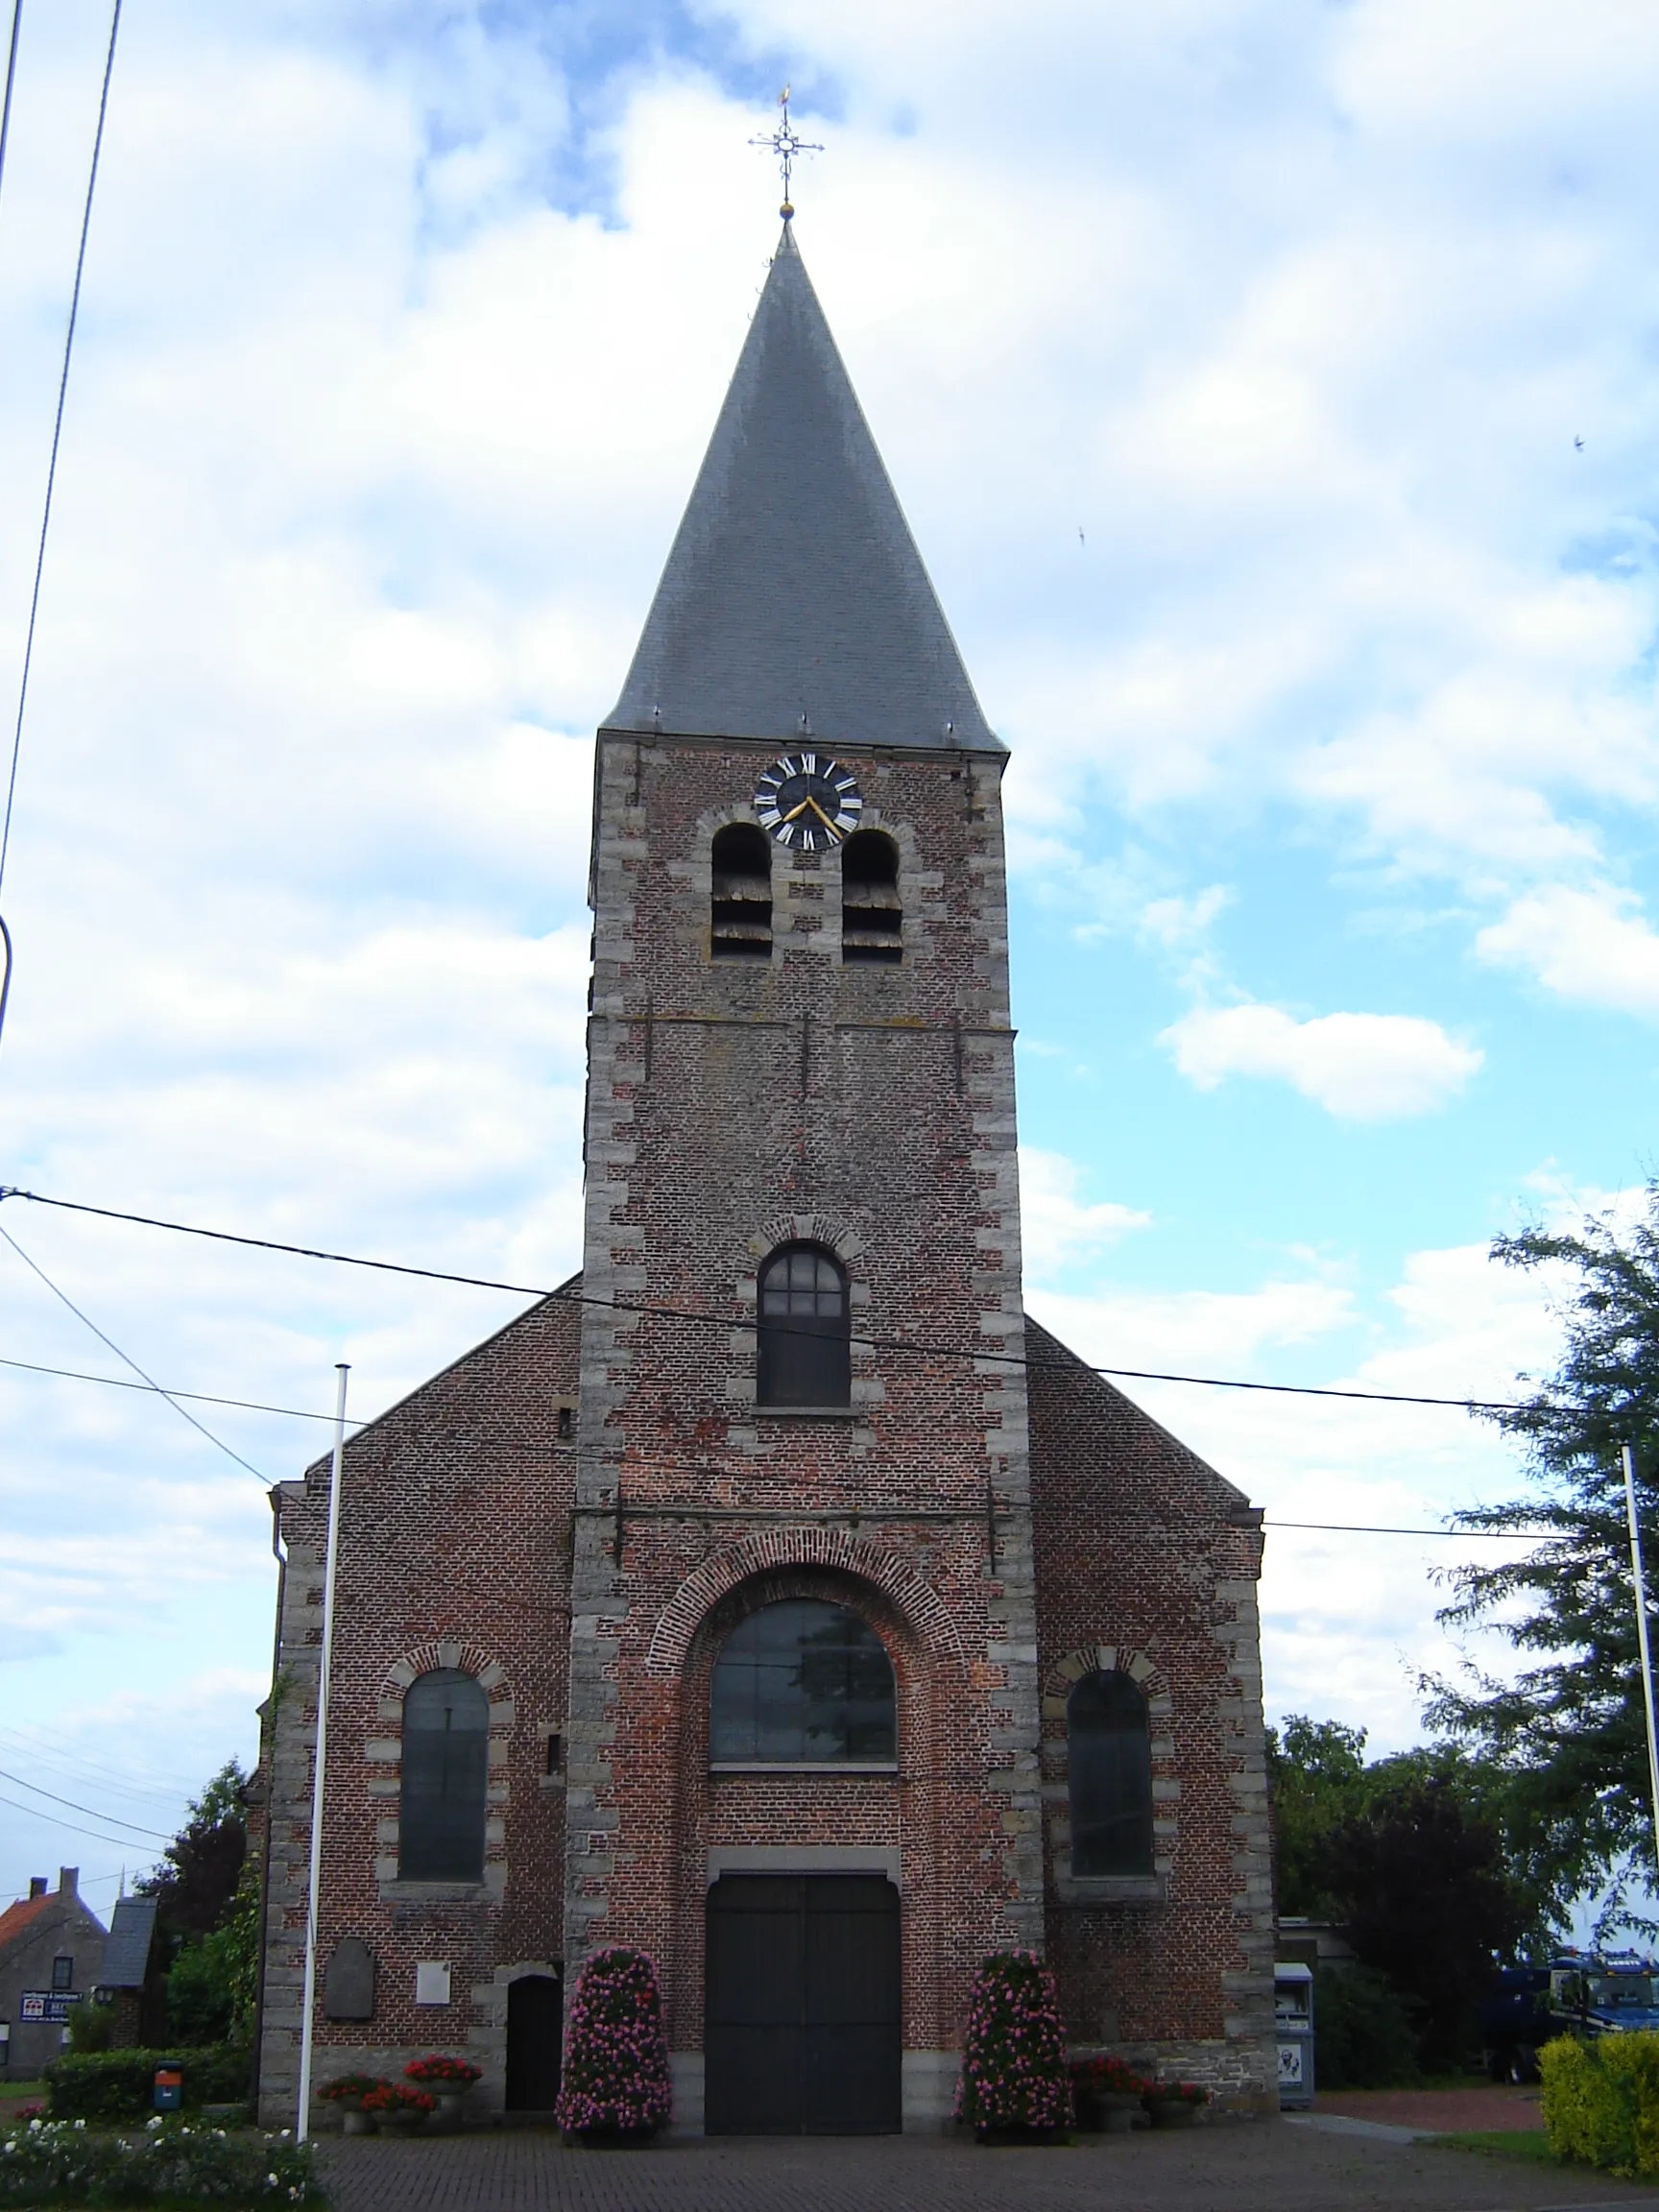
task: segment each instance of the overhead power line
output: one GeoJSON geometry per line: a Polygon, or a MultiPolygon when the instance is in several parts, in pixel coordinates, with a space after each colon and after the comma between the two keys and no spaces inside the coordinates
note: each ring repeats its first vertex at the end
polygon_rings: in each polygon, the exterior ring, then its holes
{"type": "MultiPolygon", "coordinates": [[[[722,1315],[661,1304],[597,1296],[565,1286],[550,1288],[293,1243],[53,1197],[13,1186],[0,1186],[0,1200],[15,1198],[50,1208],[237,1246],[418,1279],[489,1290],[538,1300],[554,1300],[726,1331],[757,1332],[758,1318],[722,1315]]],[[[1468,1412],[1518,1411],[1515,1402],[1262,1382],[1076,1361],[1084,1370],[1114,1379],[1156,1381],[1193,1386],[1351,1402],[1438,1407],[1468,1412]]],[[[950,1358],[1019,1369],[1063,1369],[1071,1362],[1035,1359],[1023,1355],[907,1338],[881,1337],[855,1331],[854,1341],[871,1348],[923,1358],[950,1358]]]]}
{"type": "Polygon", "coordinates": [[[60,1302],[150,1388],[164,1398],[192,1428],[263,1485],[268,1486],[267,1479],[158,1384],[73,1301],[20,1246],[8,1231],[0,1226],[0,1237],[60,1302]]]}
{"type": "Polygon", "coordinates": [[[171,1835],[130,1822],[106,1811],[86,1807],[75,1801],[67,1800],[8,1770],[0,1769],[0,1778],[60,1806],[105,1822],[108,1826],[132,1830],[137,1835],[165,1843],[173,1841],[171,1835]]]}
{"type": "MultiPolygon", "coordinates": [[[[0,882],[3,886],[13,810],[22,733],[72,356],[100,156],[105,130],[122,3],[114,0],[84,204],[61,367],[26,635],[3,819],[0,823],[0,882]]],[[[14,12],[6,92],[6,108],[9,115],[20,0],[14,12]]]]}
{"type": "Polygon", "coordinates": [[[0,1793],[0,1804],[40,1819],[59,1829],[130,1850],[135,1848],[131,1839],[92,1830],[73,1822],[65,1821],[38,1807],[21,1803],[0,1793]]]}
{"type": "MultiPolygon", "coordinates": [[[[278,1406],[230,1397],[180,1390],[146,1382],[130,1381],[2,1357],[0,1366],[60,1379],[72,1380],[141,1394],[158,1395],[166,1398],[314,1421],[332,1423],[336,1416],[326,1412],[278,1406]]],[[[349,1422],[349,1426],[362,1428],[363,1422],[349,1422]]]]}

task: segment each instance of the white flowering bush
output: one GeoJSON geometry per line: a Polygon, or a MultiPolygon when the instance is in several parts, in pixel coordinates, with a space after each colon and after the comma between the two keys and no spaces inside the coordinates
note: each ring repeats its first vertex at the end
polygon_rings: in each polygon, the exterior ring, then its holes
{"type": "Polygon", "coordinates": [[[147,2206],[159,2200],[199,2200],[239,2208],[270,2206],[274,2212],[326,2202],[308,2147],[296,2144],[288,2130],[273,2135],[208,2127],[196,2120],[170,2116],[154,2118],[143,2130],[121,2133],[87,2128],[85,2121],[31,2121],[0,2130],[0,2208],[66,2205],[119,2208],[147,2206]]]}

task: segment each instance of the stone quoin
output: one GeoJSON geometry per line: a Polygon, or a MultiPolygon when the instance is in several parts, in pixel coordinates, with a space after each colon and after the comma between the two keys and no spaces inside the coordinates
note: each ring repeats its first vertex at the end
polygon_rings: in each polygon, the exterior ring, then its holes
{"type": "MultiPolygon", "coordinates": [[[[1257,1608],[1262,1520],[1241,1494],[1023,1314],[1000,781],[1007,755],[987,725],[786,226],[618,705],[597,733],[590,890],[593,923],[582,1273],[355,1435],[345,1449],[320,1905],[316,2080],[447,2050],[481,2066],[476,2106],[547,2110],[557,2090],[562,2008],[586,1958],[611,1944],[645,1949],[660,1971],[680,2133],[948,2128],[973,1974],[988,1953],[1025,1946],[1053,1966],[1070,2044],[1207,2083],[1222,2107],[1273,2109],[1272,1917],[1257,1608]]],[[[276,1494],[287,1557],[264,1758],[269,1826],[260,2102],[268,2123],[291,2122],[297,2088],[328,1461],[276,1494]]]]}

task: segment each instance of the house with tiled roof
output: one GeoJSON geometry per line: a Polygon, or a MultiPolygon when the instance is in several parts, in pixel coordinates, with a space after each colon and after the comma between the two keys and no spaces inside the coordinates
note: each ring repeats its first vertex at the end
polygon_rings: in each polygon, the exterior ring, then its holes
{"type": "Polygon", "coordinates": [[[107,1931],[78,1894],[78,1867],[60,1867],[58,1890],[49,1891],[45,1876],[33,1877],[28,1897],[15,1901],[0,1916],[0,2076],[32,2080],[64,2046],[69,2017],[76,2005],[91,2002],[103,1969],[107,1931]]]}

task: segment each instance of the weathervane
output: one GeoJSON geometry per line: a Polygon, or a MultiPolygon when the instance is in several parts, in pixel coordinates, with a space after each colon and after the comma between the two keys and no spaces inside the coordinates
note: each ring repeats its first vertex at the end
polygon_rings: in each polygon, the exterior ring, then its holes
{"type": "Polygon", "coordinates": [[[753,147],[773,151],[779,161],[782,177],[783,194],[780,213],[786,224],[794,214],[790,189],[793,165],[798,156],[825,150],[821,145],[801,140],[792,126],[789,114],[790,86],[786,84],[779,97],[781,120],[772,134],[756,136],[749,141],[753,147]]]}

